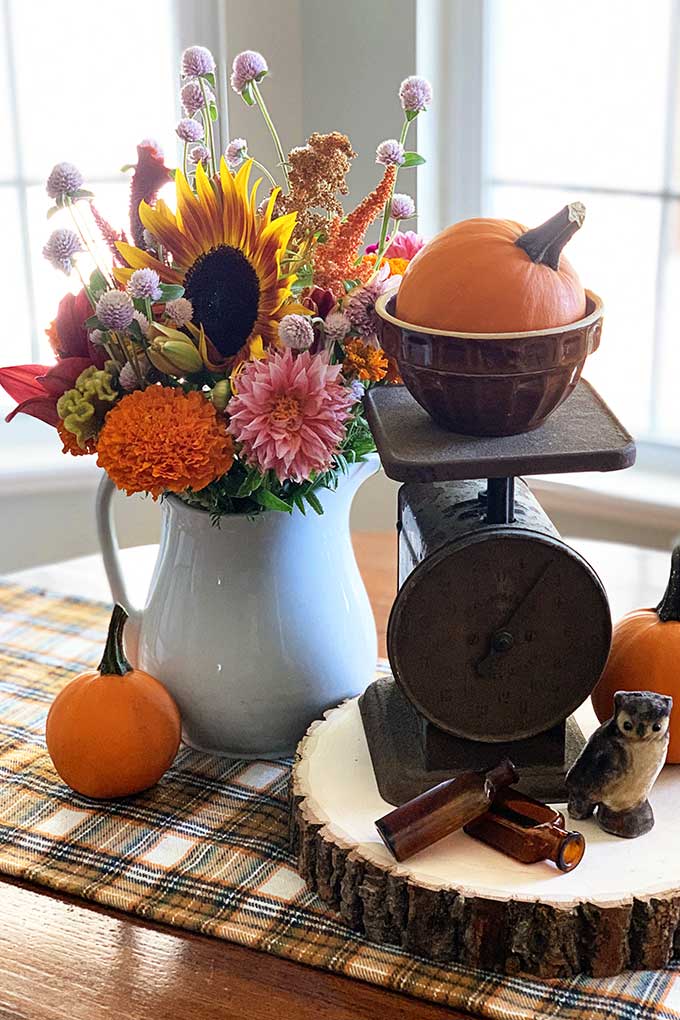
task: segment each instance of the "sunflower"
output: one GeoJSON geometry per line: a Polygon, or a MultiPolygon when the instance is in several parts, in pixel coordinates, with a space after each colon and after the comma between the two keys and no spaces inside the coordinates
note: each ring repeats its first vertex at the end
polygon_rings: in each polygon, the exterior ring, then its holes
{"type": "Polygon", "coordinates": [[[233,177],[222,158],[219,175],[211,180],[199,163],[196,170],[196,195],[180,171],[175,172],[177,211],[174,215],[163,200],[159,200],[154,208],[142,202],[138,210],[143,225],[173,257],[172,267],[165,265],[148,252],[122,242],[118,242],[118,249],[130,268],[116,268],[114,272],[119,282],[126,284],[134,269],[153,268],[164,283],[182,284],[194,310],[194,320],[202,325],[207,336],[223,357],[235,356],[245,344],[260,338],[266,347],[278,339],[278,324],[290,295],[295,276],[281,274],[281,262],[296,222],[296,213],[271,219],[279,189],[273,191],[263,212],[258,215],[256,207],[257,183],[249,190],[252,161],[247,161],[233,177]]]}

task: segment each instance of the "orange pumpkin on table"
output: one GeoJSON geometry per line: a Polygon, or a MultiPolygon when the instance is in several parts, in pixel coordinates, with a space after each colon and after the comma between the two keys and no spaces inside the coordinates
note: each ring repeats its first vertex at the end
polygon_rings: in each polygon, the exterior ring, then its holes
{"type": "MultiPolygon", "coordinates": [[[[656,608],[634,610],[624,616],[614,628],[611,650],[605,669],[592,695],[592,703],[599,720],[603,722],[612,716],[614,694],[619,690],[630,691],[644,689],[673,697],[675,705],[680,706],[680,544],[672,552],[670,579],[664,596],[656,608]]],[[[680,763],[680,707],[671,716],[669,731],[670,739],[667,763],[680,763]]]]}
{"type": "Polygon", "coordinates": [[[90,798],[102,799],[129,796],[154,785],[170,766],[178,750],[181,734],[180,713],[172,697],[156,678],[131,666],[123,652],[123,629],[128,616],[122,606],[116,605],[111,618],[104,655],[98,669],[80,674],[61,691],[51,706],[46,723],[46,740],[48,750],[58,774],[75,791],[90,798]]]}
{"type": "Polygon", "coordinates": [[[584,222],[585,208],[580,202],[573,202],[539,227],[529,230],[515,221],[489,218],[470,219],[450,226],[430,241],[408,265],[397,295],[396,314],[403,322],[448,332],[498,334],[555,328],[577,321],[586,315],[586,296],[577,274],[567,259],[561,256],[562,248],[584,222]]]}

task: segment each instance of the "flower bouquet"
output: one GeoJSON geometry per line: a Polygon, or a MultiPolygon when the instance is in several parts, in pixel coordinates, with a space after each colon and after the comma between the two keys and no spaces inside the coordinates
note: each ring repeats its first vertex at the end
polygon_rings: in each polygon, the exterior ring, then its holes
{"type": "Polygon", "coordinates": [[[308,725],[329,706],[361,692],[374,675],[377,650],[374,621],[350,542],[349,510],[356,487],[378,467],[361,400],[367,387],[397,380],[397,372],[377,342],[375,300],[392,286],[423,243],[416,234],[398,228],[415,214],[412,198],[394,191],[398,172],[423,161],[404,147],[410,125],[431,100],[431,88],[421,77],[406,78],[399,93],[404,116],[401,137],[377,145],[377,186],[347,214],[340,204],[355,151],[341,133],[315,134],[285,155],[260,89],[269,71],[262,55],[249,51],[236,56],[230,83],[248,105],[259,109],[271,132],[277,159],[273,174],[236,138],[218,154],[215,63],[208,49],[192,46],[182,56],[181,167],[171,171],[155,143],[140,142],[130,185],[130,225],[126,232],[110,226],[74,165],[56,165],[46,182],[53,213],[65,219],[45,243],[44,255],[57,269],[81,276],[82,290],[63,298],[48,333],[57,364],[0,368],[0,383],[20,402],[13,412],[33,414],[57,428],[66,453],[95,455],[105,471],[97,501],[100,540],[114,599],[130,613],[125,636],[133,664],[163,681],[181,710],[184,739],[197,748],[241,758],[291,754],[308,725]],[[133,608],[125,592],[111,521],[110,502],[114,488],[163,497],[160,553],[143,612],[133,608]],[[365,232],[378,221],[378,242],[366,248],[365,232]],[[175,203],[158,196],[174,183],[175,203]],[[86,252],[96,268],[85,273],[86,252]]]}
{"type": "Polygon", "coordinates": [[[23,411],[56,427],[66,454],[93,454],[120,490],[157,497],[170,493],[214,515],[321,509],[318,490],[337,487],[339,476],[374,449],[360,401],[367,387],[397,381],[397,371],[376,340],[375,300],[385,289],[395,287],[406,265],[423,243],[417,234],[399,228],[416,213],[412,198],[394,191],[399,170],[423,163],[421,156],[404,148],[410,125],[431,100],[430,84],[418,76],[405,79],[399,92],[404,118],[400,138],[380,142],[375,153],[381,176],[372,192],[347,214],[340,205],[354,153],[348,137],[337,132],[314,135],[285,155],[260,88],[269,71],[263,55],[247,50],[234,59],[231,85],[247,104],[260,110],[271,133],[276,156],[274,173],[249,153],[245,138],[231,140],[221,155],[216,144],[218,116],[213,56],[205,47],[193,46],[182,55],[181,101],[185,115],[175,129],[182,144],[181,168],[169,169],[156,143],[141,141],[131,177],[129,230],[114,228],[105,218],[75,165],[60,162],[49,175],[46,191],[54,204],[47,214],[67,221],[51,233],[42,252],[59,271],[80,275],[82,291],[65,295],[47,332],[57,362],[53,366],[25,365],[0,369],[0,383],[19,403],[7,418],[23,411]],[[379,242],[364,249],[366,231],[379,219],[379,242]],[[174,207],[158,193],[174,182],[174,207]],[[97,268],[84,273],[84,252],[97,268]]]}

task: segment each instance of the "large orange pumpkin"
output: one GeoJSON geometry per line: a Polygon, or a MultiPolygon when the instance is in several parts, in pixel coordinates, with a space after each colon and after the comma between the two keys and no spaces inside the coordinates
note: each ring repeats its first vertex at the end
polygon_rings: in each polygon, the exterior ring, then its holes
{"type": "Polygon", "coordinates": [[[541,226],[530,230],[511,220],[477,218],[451,225],[430,241],[409,264],[397,294],[396,315],[404,321],[419,326],[451,332],[476,333],[510,333],[553,328],[574,322],[586,315],[586,293],[575,271],[560,251],[581,225],[585,215],[585,207],[577,201],[567,206],[541,226]]]}
{"type": "Polygon", "coordinates": [[[172,763],[179,747],[181,732],[180,714],[174,700],[160,682],[145,672],[132,668],[123,651],[122,636],[127,614],[117,605],[112,614],[106,646],[99,668],[79,675],[60,692],[50,708],[46,726],[47,747],[57,772],[70,787],[82,795],[99,799],[129,796],[154,785],[172,763]]]}
{"type": "Polygon", "coordinates": [[[667,762],[680,764],[680,544],[673,550],[670,577],[664,597],[655,609],[639,609],[627,614],[614,628],[611,650],[605,669],[592,695],[592,703],[599,720],[603,722],[612,716],[614,695],[617,690],[647,690],[673,697],[675,706],[670,723],[670,739],[667,762]]]}

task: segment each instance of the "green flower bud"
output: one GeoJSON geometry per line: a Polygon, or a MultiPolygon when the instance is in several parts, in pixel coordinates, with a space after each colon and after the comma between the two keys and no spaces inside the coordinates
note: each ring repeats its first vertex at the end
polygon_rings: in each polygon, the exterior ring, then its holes
{"type": "Polygon", "coordinates": [[[224,411],[231,396],[231,389],[229,381],[225,379],[218,382],[210,392],[210,397],[214,407],[220,412],[224,411]]]}
{"type": "Polygon", "coordinates": [[[147,355],[157,369],[171,375],[195,373],[201,371],[203,364],[199,352],[188,338],[182,340],[174,339],[163,341],[159,338],[153,342],[152,346],[147,350],[147,355]]]}

